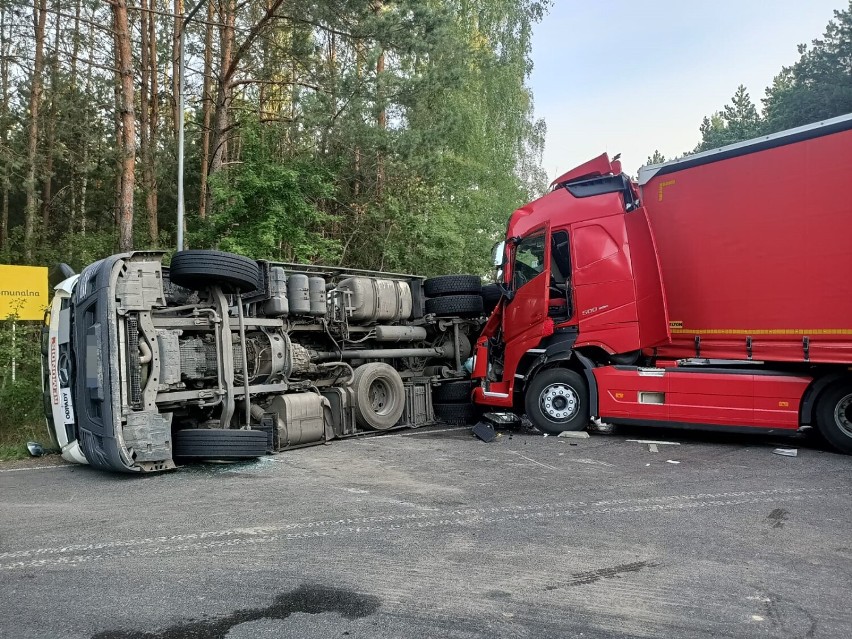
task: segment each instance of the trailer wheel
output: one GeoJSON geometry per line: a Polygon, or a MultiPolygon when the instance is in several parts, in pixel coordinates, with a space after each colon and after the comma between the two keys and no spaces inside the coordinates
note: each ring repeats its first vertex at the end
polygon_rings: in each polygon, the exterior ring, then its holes
{"type": "Polygon", "coordinates": [[[482,296],[478,295],[449,295],[442,297],[431,298],[426,300],[426,313],[438,316],[471,316],[483,314],[483,305],[482,296]]]}
{"type": "Polygon", "coordinates": [[[198,289],[213,285],[226,285],[246,292],[257,290],[261,287],[261,273],[257,262],[247,257],[225,252],[208,250],[188,250],[175,253],[171,261],[169,269],[170,281],[184,287],[198,289]]]}
{"type": "Polygon", "coordinates": [[[175,433],[173,440],[173,457],[178,458],[209,459],[230,461],[245,460],[265,456],[267,448],[267,433],[262,431],[248,430],[217,429],[190,429],[180,430],[175,433]]]}
{"type": "Polygon", "coordinates": [[[433,398],[435,402],[443,403],[462,402],[467,403],[471,402],[472,384],[471,380],[464,380],[460,381],[452,381],[443,383],[433,389],[433,398]]]}
{"type": "Polygon", "coordinates": [[[447,275],[435,277],[425,280],[424,285],[424,291],[427,297],[437,297],[446,295],[463,294],[480,294],[482,286],[480,277],[476,275],[469,275],[461,274],[459,275],[447,275]]]}
{"type": "Polygon", "coordinates": [[[467,425],[475,421],[476,413],[476,406],[471,403],[434,403],[433,407],[436,417],[441,421],[448,424],[457,425],[467,425]]]}
{"type": "Polygon", "coordinates": [[[355,411],[357,423],[363,427],[376,430],[388,430],[397,424],[405,408],[405,388],[399,373],[387,363],[367,363],[355,369],[352,385],[355,393],[355,411]]]}
{"type": "Polygon", "coordinates": [[[847,380],[831,385],[820,397],[816,411],[816,419],[818,430],[825,440],[841,453],[852,454],[852,384],[847,380]]]}
{"type": "Polygon", "coordinates": [[[581,431],[588,427],[590,418],[588,392],[586,384],[579,374],[571,370],[560,368],[543,370],[535,376],[526,391],[525,403],[526,413],[535,427],[544,433],[555,434],[565,431],[581,431]]]}

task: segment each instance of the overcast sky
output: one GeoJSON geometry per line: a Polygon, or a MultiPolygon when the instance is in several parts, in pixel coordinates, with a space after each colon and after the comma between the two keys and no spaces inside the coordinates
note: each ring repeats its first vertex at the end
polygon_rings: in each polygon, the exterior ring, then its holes
{"type": "Polygon", "coordinates": [[[782,67],[798,60],[797,45],[821,36],[835,9],[848,7],[847,0],[716,0],[707,3],[694,0],[664,0],[589,2],[556,0],[548,16],[535,28],[532,46],[533,71],[529,81],[534,95],[536,117],[546,119],[547,134],[543,165],[551,179],[602,152],[621,153],[625,170],[632,175],[657,148],[668,158],[691,149],[699,142],[700,120],[728,102],[739,84],[745,84],[758,108],[766,88],[782,67]]]}

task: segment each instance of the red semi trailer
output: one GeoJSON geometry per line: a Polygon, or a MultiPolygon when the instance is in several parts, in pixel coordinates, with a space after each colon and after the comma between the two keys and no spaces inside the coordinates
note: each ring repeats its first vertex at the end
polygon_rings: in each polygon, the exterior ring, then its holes
{"type": "Polygon", "coordinates": [[[641,169],[634,182],[605,154],[558,177],[547,194],[512,213],[505,241],[497,249],[503,296],[475,346],[474,377],[480,381],[473,395],[476,403],[524,410],[538,428],[548,433],[585,428],[592,416],[610,423],[707,429],[790,432],[812,424],[838,449],[852,454],[852,194],[852,119],[849,115],[641,169]]]}

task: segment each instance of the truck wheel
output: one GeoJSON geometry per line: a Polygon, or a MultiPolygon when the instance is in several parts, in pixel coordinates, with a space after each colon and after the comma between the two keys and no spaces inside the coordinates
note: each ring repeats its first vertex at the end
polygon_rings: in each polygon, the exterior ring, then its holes
{"type": "Polygon", "coordinates": [[[433,407],[436,417],[441,421],[448,424],[459,425],[466,425],[474,422],[476,415],[476,408],[474,404],[470,403],[434,403],[433,407]]]}
{"type": "Polygon", "coordinates": [[[405,389],[399,373],[387,363],[367,363],[355,369],[352,385],[355,393],[355,407],[356,421],[360,426],[376,430],[387,430],[396,425],[402,415],[405,405],[405,389]]]}
{"type": "Polygon", "coordinates": [[[472,384],[470,380],[463,380],[461,381],[452,381],[443,383],[433,389],[433,398],[435,402],[444,403],[460,402],[467,403],[471,402],[472,384]]]}
{"type": "Polygon", "coordinates": [[[495,309],[499,301],[502,296],[502,292],[500,288],[497,284],[488,284],[482,287],[481,294],[483,302],[484,311],[489,314],[495,309]]]}
{"type": "Polygon", "coordinates": [[[580,375],[573,371],[560,368],[543,370],[534,377],[526,392],[525,403],[526,413],[535,427],[544,433],[555,434],[565,431],[582,431],[588,426],[590,418],[588,394],[586,385],[580,375]]]}
{"type": "Polygon", "coordinates": [[[843,381],[829,387],[820,398],[816,411],[816,419],[818,430],[825,440],[841,453],[852,454],[852,384],[848,381],[843,381]]]}
{"type": "Polygon", "coordinates": [[[435,277],[425,280],[424,285],[424,291],[427,297],[437,297],[446,295],[461,294],[480,294],[482,286],[480,277],[476,275],[463,275],[447,275],[435,277]]]}
{"type": "Polygon", "coordinates": [[[262,431],[222,429],[190,429],[180,430],[175,433],[173,440],[173,457],[178,458],[210,459],[231,461],[251,459],[264,456],[267,448],[267,433],[262,431]]]}
{"type": "Polygon", "coordinates": [[[207,250],[188,250],[175,253],[169,267],[170,282],[189,288],[198,289],[211,285],[224,285],[233,287],[246,292],[257,290],[261,287],[261,277],[259,265],[250,258],[226,252],[207,250]]]}
{"type": "Polygon", "coordinates": [[[427,299],[425,307],[427,314],[433,314],[437,316],[463,316],[480,315],[483,311],[483,307],[482,296],[478,295],[450,295],[427,299]]]}

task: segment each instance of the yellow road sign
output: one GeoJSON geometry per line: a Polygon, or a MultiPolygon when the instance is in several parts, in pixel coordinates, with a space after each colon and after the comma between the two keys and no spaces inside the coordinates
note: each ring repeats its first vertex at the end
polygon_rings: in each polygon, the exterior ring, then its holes
{"type": "Polygon", "coordinates": [[[15,314],[19,320],[42,320],[44,312],[48,305],[48,267],[43,267],[0,265],[0,320],[4,320],[15,314]]]}

